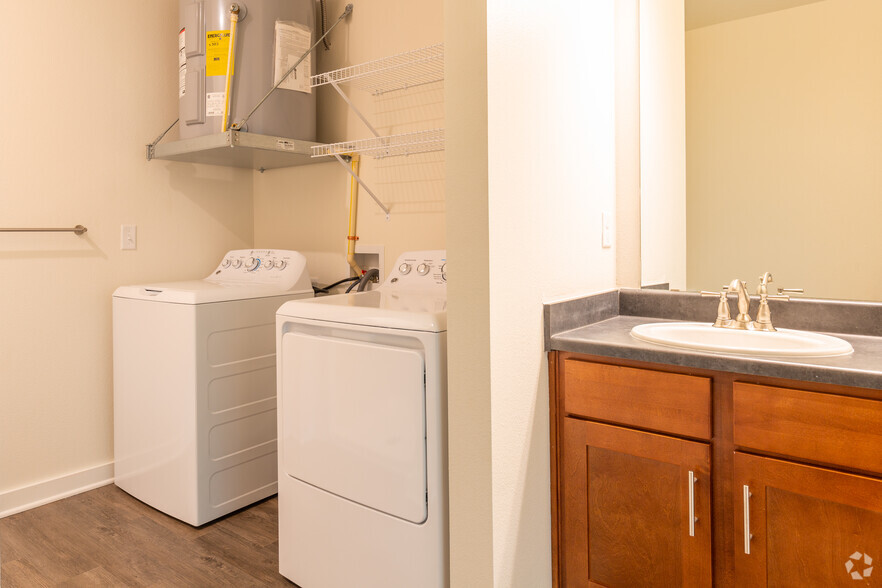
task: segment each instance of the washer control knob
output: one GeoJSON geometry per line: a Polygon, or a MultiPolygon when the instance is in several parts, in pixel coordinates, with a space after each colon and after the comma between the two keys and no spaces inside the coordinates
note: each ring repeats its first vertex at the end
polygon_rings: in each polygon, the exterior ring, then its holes
{"type": "Polygon", "coordinates": [[[441,265],[440,269],[441,275],[442,280],[446,282],[447,281],[446,272],[446,263],[441,265]]]}
{"type": "Polygon", "coordinates": [[[250,257],[245,265],[245,270],[251,271],[255,269],[259,266],[260,262],[259,258],[250,257]]]}
{"type": "Polygon", "coordinates": [[[399,272],[403,275],[405,275],[409,274],[412,268],[411,264],[407,263],[403,263],[398,267],[399,272]]]}
{"type": "Polygon", "coordinates": [[[231,265],[231,261],[229,258],[225,258],[222,263],[221,266],[222,268],[226,268],[230,266],[231,265]]]}
{"type": "Polygon", "coordinates": [[[422,263],[417,267],[417,271],[419,275],[425,275],[429,273],[431,266],[431,265],[426,263],[422,263]]]}
{"type": "Polygon", "coordinates": [[[270,259],[265,259],[262,264],[265,269],[269,270],[273,269],[274,265],[274,260],[270,259]]]}
{"type": "Polygon", "coordinates": [[[282,259],[278,259],[274,261],[274,266],[278,269],[282,270],[283,269],[287,266],[287,262],[282,259]]]}
{"type": "Polygon", "coordinates": [[[232,260],[231,264],[234,269],[238,269],[242,264],[242,260],[241,258],[237,258],[232,260]]]}

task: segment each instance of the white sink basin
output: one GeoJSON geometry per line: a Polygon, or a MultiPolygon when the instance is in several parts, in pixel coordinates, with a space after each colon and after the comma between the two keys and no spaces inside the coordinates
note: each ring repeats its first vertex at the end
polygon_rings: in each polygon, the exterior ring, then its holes
{"type": "Polygon", "coordinates": [[[681,348],[724,353],[772,357],[823,357],[847,355],[853,352],[853,348],[847,341],[831,336],[805,331],[779,329],[775,332],[753,331],[714,327],[709,323],[679,322],[649,323],[636,326],[631,331],[632,336],[643,341],[681,348]]]}

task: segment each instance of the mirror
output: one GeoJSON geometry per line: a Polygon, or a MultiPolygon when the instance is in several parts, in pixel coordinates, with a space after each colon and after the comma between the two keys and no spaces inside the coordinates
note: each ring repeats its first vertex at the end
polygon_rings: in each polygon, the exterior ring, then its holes
{"type": "MultiPolygon", "coordinates": [[[[686,149],[686,244],[685,281],[687,290],[718,290],[734,278],[746,279],[752,292],[764,270],[774,275],[773,287],[804,288],[806,297],[882,301],[882,66],[881,3],[876,0],[770,0],[730,2],[747,11],[707,17],[709,8],[723,4],[717,0],[685,0],[686,149]]],[[[644,215],[643,225],[653,222],[644,215]]]]}

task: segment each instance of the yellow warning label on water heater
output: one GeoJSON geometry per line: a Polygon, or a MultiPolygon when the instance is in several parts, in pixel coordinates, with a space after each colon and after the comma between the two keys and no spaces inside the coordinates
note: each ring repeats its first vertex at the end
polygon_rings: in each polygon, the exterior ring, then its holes
{"type": "Polygon", "coordinates": [[[206,34],[206,76],[225,76],[227,72],[227,68],[230,40],[230,30],[221,30],[219,31],[208,31],[206,34]]]}

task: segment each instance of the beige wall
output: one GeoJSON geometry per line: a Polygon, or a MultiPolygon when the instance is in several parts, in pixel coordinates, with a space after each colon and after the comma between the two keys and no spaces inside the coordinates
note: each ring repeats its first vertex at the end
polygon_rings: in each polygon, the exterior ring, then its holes
{"type": "Polygon", "coordinates": [[[493,586],[493,490],[490,377],[490,314],[487,99],[487,3],[470,0],[445,0],[445,80],[447,177],[446,185],[448,261],[448,427],[451,586],[493,586]]]}
{"type": "Polygon", "coordinates": [[[779,287],[804,287],[809,296],[882,300],[882,234],[877,226],[882,215],[882,176],[878,171],[882,155],[882,74],[878,65],[882,44],[877,25],[882,21],[882,4],[875,0],[828,0],[788,10],[689,31],[687,35],[688,259],[688,286],[692,289],[715,289],[737,277],[756,283],[756,276],[771,270],[779,287]]]}
{"type": "MultiPolygon", "coordinates": [[[[451,443],[452,573],[456,586],[550,586],[550,532],[548,386],[542,332],[542,303],[615,286],[615,248],[601,249],[601,211],[615,211],[615,149],[614,2],[567,2],[551,11],[544,5],[495,1],[487,2],[486,50],[479,27],[466,26],[467,39],[454,32],[447,16],[448,71],[464,68],[463,81],[473,74],[474,86],[448,85],[448,124],[451,141],[467,145],[467,151],[454,153],[450,143],[448,185],[448,238],[451,267],[450,306],[450,436],[465,434],[451,443]],[[486,99],[479,78],[481,62],[487,66],[486,99]],[[458,41],[474,51],[454,51],[451,45],[458,41]],[[487,175],[481,173],[481,158],[488,158],[487,175]],[[486,147],[480,128],[487,117],[486,147]],[[486,553],[492,543],[492,560],[486,553]],[[469,282],[456,283],[460,275],[469,282]]],[[[447,0],[446,7],[464,19],[484,10],[484,2],[447,0]]]]}
{"type": "Polygon", "coordinates": [[[145,146],[177,117],[176,80],[177,0],[157,0],[149,4],[101,0],[87,6],[60,1],[3,3],[4,19],[10,24],[0,36],[3,128],[0,140],[0,225],[5,227],[72,226],[80,222],[89,228],[82,238],[69,234],[0,234],[0,479],[0,513],[4,492],[74,472],[104,466],[113,460],[112,427],[111,295],[116,286],[155,280],[187,279],[209,273],[225,250],[252,245],[252,172],[145,160],[145,146]],[[120,224],[138,225],[138,250],[120,251],[120,224]]]}
{"type": "MultiPolygon", "coordinates": [[[[345,261],[350,179],[344,168],[332,160],[327,163],[255,173],[254,184],[255,246],[303,250],[307,255],[312,277],[325,284],[349,275],[345,261]]],[[[360,176],[391,212],[389,220],[364,189],[360,189],[358,212],[359,245],[384,245],[387,269],[404,250],[445,248],[444,152],[383,159],[362,157],[360,176]]],[[[443,42],[443,2],[428,0],[401,2],[393,0],[373,0],[355,5],[352,16],[331,33],[331,51],[319,50],[317,71],[329,71],[443,42]]],[[[444,83],[435,83],[375,98],[360,89],[347,88],[347,94],[381,135],[444,127],[444,83]]],[[[330,86],[318,88],[318,141],[331,142],[370,138],[371,132],[330,86]]],[[[327,0],[329,22],[333,22],[345,6],[346,0],[327,0]]]]}
{"type": "Polygon", "coordinates": [[[686,240],[685,236],[686,194],[685,168],[686,164],[685,120],[684,17],[682,0],[640,0],[639,14],[640,96],[640,142],[641,242],[640,262],[642,266],[641,285],[669,284],[671,288],[684,288],[686,283],[686,240]]]}
{"type": "Polygon", "coordinates": [[[639,10],[640,0],[619,0],[615,3],[616,13],[616,175],[616,282],[617,286],[633,288],[641,286],[640,183],[640,75],[639,10]]]}

